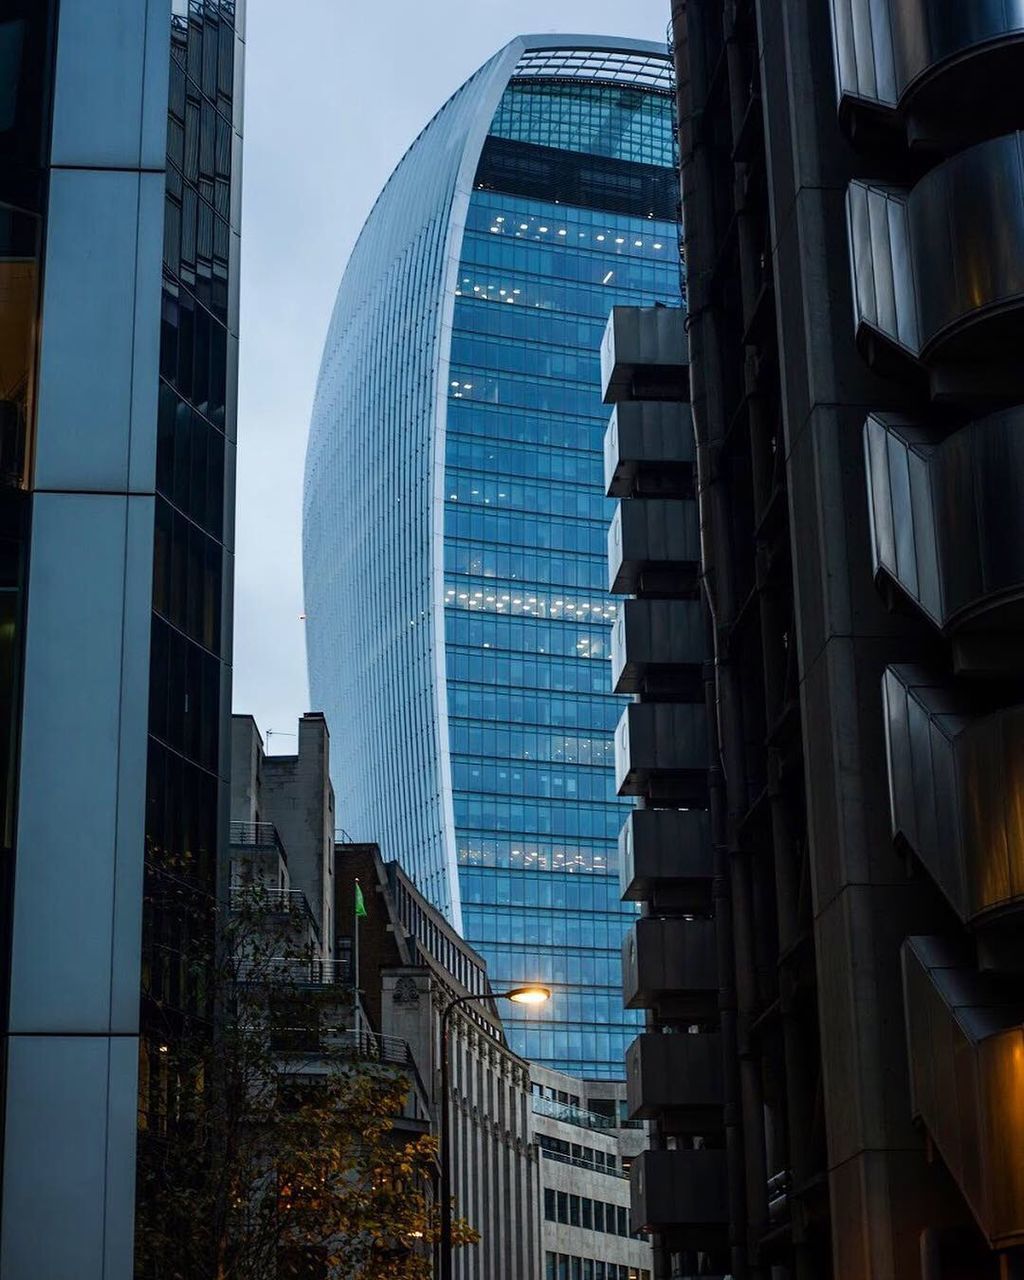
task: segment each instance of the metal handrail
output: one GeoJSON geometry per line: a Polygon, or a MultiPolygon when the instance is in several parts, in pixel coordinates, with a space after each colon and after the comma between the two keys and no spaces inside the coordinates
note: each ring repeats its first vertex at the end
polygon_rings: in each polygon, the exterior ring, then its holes
{"type": "Polygon", "coordinates": [[[259,960],[244,959],[239,963],[238,980],[242,982],[266,981],[271,982],[282,982],[297,986],[334,986],[352,988],[351,966],[347,961],[282,957],[275,956],[259,960]]]}
{"type": "MultiPolygon", "coordinates": [[[[298,1039],[306,1038],[315,1041],[315,1048],[301,1046],[292,1051],[309,1054],[320,1051],[332,1054],[347,1054],[367,1060],[405,1067],[413,1063],[411,1048],[405,1040],[360,1029],[340,1027],[317,1027],[315,1023],[295,1026],[274,1025],[271,1030],[272,1036],[284,1038],[292,1034],[298,1039]]],[[[287,1048],[278,1052],[288,1053],[287,1048]]]]}
{"type": "Polygon", "coordinates": [[[229,844],[233,847],[256,848],[274,848],[287,864],[287,856],[275,824],[268,822],[248,822],[232,821],[229,825],[229,844]]]}
{"type": "Polygon", "coordinates": [[[619,1127],[614,1118],[590,1111],[569,1103],[562,1103],[537,1095],[533,1095],[533,1112],[568,1123],[595,1130],[605,1130],[619,1127]]]}
{"type": "Polygon", "coordinates": [[[613,1176],[623,1179],[629,1179],[629,1172],[618,1168],[610,1168],[592,1161],[555,1151],[545,1147],[540,1147],[543,1157],[573,1166],[598,1172],[609,1176],[613,1176]]]}
{"type": "Polygon", "coordinates": [[[320,926],[303,891],[299,890],[269,888],[256,882],[252,884],[236,884],[231,886],[230,895],[230,905],[232,910],[238,910],[247,903],[259,909],[264,909],[267,914],[294,914],[302,916],[315,932],[318,940],[321,936],[320,926]]]}
{"type": "Polygon", "coordinates": [[[373,1032],[362,1031],[354,1033],[358,1039],[358,1047],[362,1056],[375,1059],[390,1064],[405,1066],[410,1065],[413,1060],[410,1046],[405,1039],[373,1032]]]}

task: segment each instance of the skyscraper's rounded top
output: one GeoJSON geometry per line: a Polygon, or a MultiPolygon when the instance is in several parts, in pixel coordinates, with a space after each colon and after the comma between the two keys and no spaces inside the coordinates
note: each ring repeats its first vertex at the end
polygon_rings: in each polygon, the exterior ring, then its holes
{"type": "Polygon", "coordinates": [[[524,49],[513,71],[514,78],[554,78],[593,82],[612,81],[621,86],[629,85],[668,92],[673,91],[673,73],[666,46],[653,42],[624,40],[607,37],[579,35],[551,36],[530,35],[518,37],[524,49]]]}

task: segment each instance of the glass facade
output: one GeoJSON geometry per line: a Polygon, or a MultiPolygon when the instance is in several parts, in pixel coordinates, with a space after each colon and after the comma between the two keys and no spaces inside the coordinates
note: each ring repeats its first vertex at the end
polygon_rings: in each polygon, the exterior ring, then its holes
{"type": "Polygon", "coordinates": [[[403,161],[371,216],[342,285],[324,358],[307,463],[305,558],[311,691],[327,712],[338,755],[339,818],[356,839],[375,839],[404,864],[487,960],[494,983],[549,981],[557,995],[545,1010],[506,1017],[511,1045],[534,1062],[593,1077],[622,1077],[624,1049],[638,1024],[622,1010],[619,953],[630,910],[619,903],[615,842],[629,805],[613,793],[612,733],[622,708],[609,691],[609,636],[615,608],[607,596],[605,539],[612,506],[603,496],[602,443],[609,413],[600,399],[599,345],[612,305],[680,305],[671,87],[668,59],[651,46],[616,46],[580,57],[520,40],[501,53],[442,110],[403,161]],[[435,217],[440,247],[402,227],[401,191],[416,187],[420,170],[451,186],[435,217]],[[477,113],[476,133],[461,121],[466,108],[477,113]],[[342,474],[359,477],[341,493],[342,474]]]}
{"type": "MultiPolygon", "coordinates": [[[[223,604],[225,565],[226,408],[232,303],[228,286],[233,234],[230,221],[235,39],[233,3],[206,4],[172,19],[157,452],[146,835],[147,882],[144,909],[144,1008],[158,1009],[161,1020],[171,1011],[188,1012],[193,1001],[180,973],[177,910],[192,892],[197,904],[211,901],[216,892],[222,690],[225,685],[226,632],[223,604]]],[[[149,1114],[144,1043],[142,1123],[149,1114]]],[[[151,1106],[163,1106],[157,1088],[151,1106]]]]}
{"type": "MultiPolygon", "coordinates": [[[[227,818],[227,787],[221,738],[226,722],[230,653],[230,601],[224,599],[234,515],[228,498],[233,486],[232,353],[237,344],[238,178],[232,171],[241,145],[235,85],[240,46],[234,0],[193,0],[175,5],[172,15],[164,218],[146,806],[142,954],[142,1018],[139,1065],[137,1210],[141,1237],[160,1219],[162,1231],[175,1230],[161,1219],[167,1163],[165,1144],[174,1138],[176,1099],[194,1085],[173,1048],[185,1027],[211,1027],[208,987],[199,960],[212,952],[218,879],[218,848],[227,818]]],[[[151,1271],[138,1259],[137,1275],[148,1276],[151,1271]]]]}

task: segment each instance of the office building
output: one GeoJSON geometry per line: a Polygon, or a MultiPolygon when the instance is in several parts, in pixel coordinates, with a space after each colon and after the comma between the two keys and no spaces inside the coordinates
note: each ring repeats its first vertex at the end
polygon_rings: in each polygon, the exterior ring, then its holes
{"type": "MultiPolygon", "coordinates": [[[[633,1164],[634,1222],[655,1230],[656,1275],[892,1280],[1019,1276],[1024,1230],[1020,1105],[1024,1040],[1019,733],[1021,685],[1020,420],[1024,389],[1018,357],[1024,270],[1019,80],[1024,26],[1015,7],[936,0],[836,0],[799,4],[675,0],[673,15],[691,323],[675,354],[676,398],[692,404],[710,654],[706,728],[712,743],[704,809],[680,789],[659,797],[661,769],[700,763],[682,724],[654,743],[642,721],[679,713],[662,692],[626,726],[623,779],[639,780],[643,802],[624,841],[627,889],[646,903],[624,974],[648,1011],[648,1029],[630,1052],[630,1113],[652,1120],[652,1148],[633,1164]]],[[[687,649],[626,615],[626,661],[685,674],[687,649]]],[[[622,501],[621,537],[650,569],[671,557],[634,491],[622,501]]],[[[630,329],[653,329],[652,312],[613,317],[606,386],[618,396],[628,362],[655,358],[630,346],[630,329]]],[[[640,468],[671,458],[671,443],[655,435],[640,441],[640,468]]]]}
{"type": "Polygon", "coordinates": [[[535,1066],[531,1070],[534,1140],[539,1154],[542,1209],[543,1280],[651,1280],[652,1250],[648,1238],[630,1230],[630,1166],[647,1141],[641,1123],[625,1119],[626,1091],[622,1082],[587,1081],[535,1066]]]}
{"type": "Polygon", "coordinates": [[[241,8],[229,3],[14,1],[0,19],[0,327],[3,375],[0,504],[3,562],[2,695],[2,833],[3,1150],[0,1270],[5,1277],[94,1280],[132,1275],[137,1125],[148,1122],[147,1033],[186,1000],[171,958],[181,936],[169,883],[195,903],[213,898],[220,823],[227,821],[225,719],[229,674],[238,243],[239,92],[244,32],[241,8]]]}
{"type": "MultiPolygon", "coordinates": [[[[466,1004],[449,1019],[450,1157],[455,1212],[479,1231],[479,1242],[455,1249],[453,1274],[456,1280],[513,1280],[540,1275],[540,1214],[538,1153],[532,1139],[529,1067],[508,1046],[494,998],[466,1004]]],[[[371,1025],[387,1042],[406,1041],[420,1078],[427,1083],[434,1134],[441,1134],[440,1020],[450,1000],[471,994],[486,996],[491,991],[484,962],[422,896],[397,862],[384,863],[375,845],[337,845],[337,919],[343,946],[353,940],[355,879],[360,882],[368,915],[359,921],[359,985],[371,1025]]]]}
{"type": "Polygon", "coordinates": [[[634,908],[620,904],[614,867],[615,842],[628,806],[614,796],[612,734],[622,702],[609,693],[607,657],[613,606],[605,594],[604,541],[610,509],[600,482],[603,427],[596,348],[610,305],[681,305],[671,66],[663,46],[597,37],[532,36],[515,39],[472,76],[429,123],[394,172],[367,221],[342,281],[324,351],[307,455],[304,524],[304,571],[311,692],[333,725],[339,814],[347,830],[397,853],[423,893],[486,959],[492,982],[541,980],[557,989],[549,1009],[507,1018],[510,1044],[529,1060],[593,1077],[618,1078],[636,1016],[621,1009],[618,948],[634,908]]]}

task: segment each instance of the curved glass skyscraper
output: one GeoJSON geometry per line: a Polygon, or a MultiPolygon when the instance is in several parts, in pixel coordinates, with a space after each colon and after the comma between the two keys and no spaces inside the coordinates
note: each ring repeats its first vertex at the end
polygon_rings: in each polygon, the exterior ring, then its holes
{"type": "Polygon", "coordinates": [[[304,522],[304,566],[311,696],[329,717],[339,814],[354,839],[378,840],[487,959],[493,980],[547,979],[559,992],[547,1011],[508,1024],[513,1045],[531,1060],[597,1077],[617,1076],[636,1023],[621,1008],[619,948],[628,911],[619,901],[614,845],[628,805],[614,796],[611,739],[622,701],[612,696],[606,654],[614,607],[606,594],[605,540],[611,505],[603,496],[601,448],[608,412],[601,404],[598,350],[607,314],[614,304],[680,304],[672,67],[660,45],[592,37],[518,37],[481,68],[434,117],[398,166],[369,216],[342,281],[324,352],[308,447],[304,522]]]}

